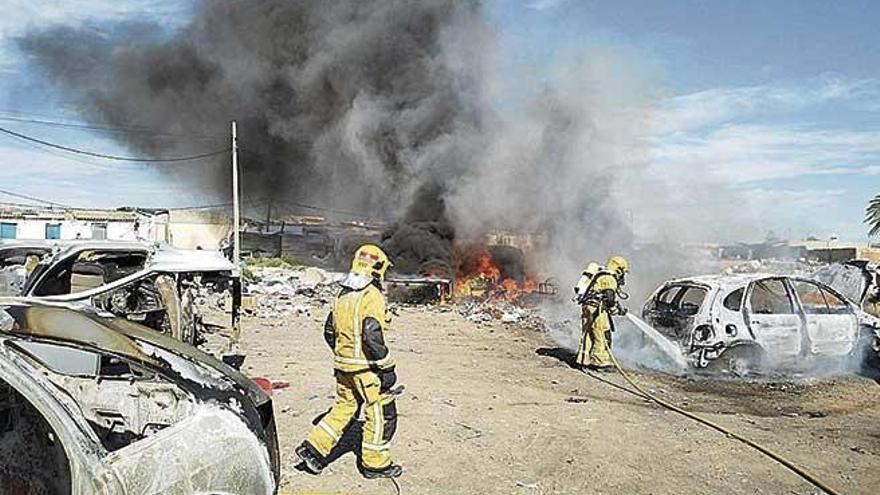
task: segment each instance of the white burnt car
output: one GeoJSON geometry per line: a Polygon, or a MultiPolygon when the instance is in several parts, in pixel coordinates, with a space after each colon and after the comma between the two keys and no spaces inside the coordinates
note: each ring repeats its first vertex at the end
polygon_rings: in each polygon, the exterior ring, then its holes
{"type": "Polygon", "coordinates": [[[819,359],[863,359],[862,353],[873,345],[876,351],[880,342],[880,320],[866,313],[856,304],[831,287],[813,279],[774,275],[749,274],[745,275],[713,275],[674,280],[664,284],[653,293],[643,308],[643,319],[661,333],[679,344],[694,366],[716,370],[729,370],[741,375],[768,366],[797,368],[819,359]]]}
{"type": "Polygon", "coordinates": [[[276,492],[279,469],[279,456],[272,401],[262,390],[242,374],[194,348],[125,319],[43,302],[0,299],[0,494],[103,495],[164,495],[205,494],[270,495],[276,492]]]}
{"type": "MultiPolygon", "coordinates": [[[[199,343],[200,315],[195,311],[194,300],[198,292],[203,288],[221,292],[229,288],[235,266],[218,251],[184,250],[154,243],[122,241],[68,241],[53,247],[52,252],[44,255],[34,267],[17,295],[54,302],[75,303],[93,307],[142,324],[180,340],[194,345],[199,343]]],[[[20,260],[22,249],[12,246],[0,246],[0,255],[7,250],[18,257],[10,256],[10,262],[20,260]]]]}

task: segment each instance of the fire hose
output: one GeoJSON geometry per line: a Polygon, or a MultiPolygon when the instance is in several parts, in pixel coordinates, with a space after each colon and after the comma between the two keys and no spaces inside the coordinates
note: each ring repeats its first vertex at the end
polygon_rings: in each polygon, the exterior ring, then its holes
{"type": "Polygon", "coordinates": [[[650,400],[665,408],[691,419],[741,442],[755,449],[781,464],[790,470],[829,495],[841,495],[841,493],[828,485],[806,469],[799,466],[785,458],[781,455],[758,443],[742,436],[710,420],[668,402],[655,396],[634,381],[622,367],[612,352],[606,341],[606,346],[614,367],[621,376],[645,398],[650,400]]]}

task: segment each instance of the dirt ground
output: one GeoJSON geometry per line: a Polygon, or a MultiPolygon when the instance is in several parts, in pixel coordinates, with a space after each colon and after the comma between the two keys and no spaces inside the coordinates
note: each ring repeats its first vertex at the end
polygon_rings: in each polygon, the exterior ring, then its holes
{"type": "MultiPolygon", "coordinates": [[[[620,375],[588,376],[569,367],[570,354],[539,333],[499,323],[476,325],[455,313],[423,308],[403,308],[388,339],[398,363],[398,377],[407,390],[398,400],[399,428],[393,444],[393,458],[407,469],[399,482],[403,494],[665,494],[698,493],[809,494],[818,490],[774,461],[740,443],[628,392],[620,375]]],[[[860,377],[793,382],[740,383],[633,373],[635,378],[660,396],[703,415],[769,447],[811,471],[844,494],[876,494],[880,483],[880,384],[860,377]]],[[[312,426],[312,420],[332,406],[333,384],[331,357],[320,334],[326,310],[269,320],[250,317],[244,320],[242,346],[248,357],[243,370],[249,375],[289,381],[291,386],[274,393],[283,463],[281,493],[327,493],[394,494],[396,489],[388,480],[366,481],[356,471],[357,424],[343,441],[339,457],[318,477],[297,470],[294,450],[312,426]]]]}

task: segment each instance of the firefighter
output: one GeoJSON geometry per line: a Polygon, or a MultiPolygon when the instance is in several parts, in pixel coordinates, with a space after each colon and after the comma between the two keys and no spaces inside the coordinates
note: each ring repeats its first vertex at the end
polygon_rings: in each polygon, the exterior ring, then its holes
{"type": "Polygon", "coordinates": [[[310,473],[319,474],[327,464],[327,458],[361,408],[365,415],[361,451],[361,471],[366,478],[397,477],[402,474],[402,467],[391,462],[390,443],[396,429],[397,413],[392,388],[396,381],[395,366],[384,340],[384,333],[390,322],[382,289],[385,274],[391,264],[386,254],[377,245],[365,244],[356,251],[350,271],[341,283],[342,289],[335,299],[324,326],[324,339],[333,352],[336,383],[336,404],[313,428],[304,442],[296,449],[296,453],[310,473]]]}
{"type": "Polygon", "coordinates": [[[629,271],[629,264],[622,256],[611,256],[604,268],[597,263],[590,263],[584,270],[575,288],[576,300],[582,307],[582,340],[577,359],[577,365],[583,369],[594,369],[600,371],[609,371],[613,369],[613,362],[610,354],[612,322],[611,315],[626,315],[626,310],[620,303],[623,294],[622,287],[625,283],[625,276],[629,271]]]}

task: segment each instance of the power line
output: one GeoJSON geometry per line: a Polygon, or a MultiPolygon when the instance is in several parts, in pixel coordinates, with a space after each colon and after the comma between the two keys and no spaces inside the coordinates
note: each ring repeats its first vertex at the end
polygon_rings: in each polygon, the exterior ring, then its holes
{"type": "Polygon", "coordinates": [[[49,142],[0,127],[0,132],[7,134],[11,136],[31,142],[73,153],[111,160],[152,163],[165,163],[191,161],[214,156],[230,152],[229,148],[201,154],[189,156],[170,158],[145,158],[127,157],[98,153],[74,148],[49,142]]]}
{"type": "Polygon", "coordinates": [[[290,200],[276,200],[279,202],[286,205],[296,206],[302,208],[313,210],[352,216],[363,218],[373,218],[368,215],[361,213],[343,210],[339,210],[325,207],[310,205],[290,200]]]}
{"type": "Polygon", "coordinates": [[[0,189],[0,193],[10,196],[18,198],[45,204],[52,206],[57,206],[65,208],[70,208],[70,206],[63,204],[30,196],[17,193],[5,190],[0,189]]]}
{"type": "MultiPolygon", "coordinates": [[[[0,116],[0,120],[5,121],[30,124],[35,124],[74,129],[80,129],[122,134],[143,134],[157,137],[184,138],[210,140],[226,140],[227,136],[196,135],[160,132],[147,128],[115,126],[105,126],[86,124],[80,124],[50,120],[27,118],[0,116]]],[[[0,110],[0,113],[5,113],[5,111],[0,110]]]]}

